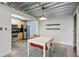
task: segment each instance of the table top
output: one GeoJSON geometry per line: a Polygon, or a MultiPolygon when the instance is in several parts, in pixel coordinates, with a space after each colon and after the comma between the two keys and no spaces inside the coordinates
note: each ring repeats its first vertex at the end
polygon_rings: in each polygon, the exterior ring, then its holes
{"type": "Polygon", "coordinates": [[[37,44],[44,45],[46,44],[44,43],[46,43],[54,38],[55,37],[35,37],[37,38],[28,39],[28,42],[37,44]]]}

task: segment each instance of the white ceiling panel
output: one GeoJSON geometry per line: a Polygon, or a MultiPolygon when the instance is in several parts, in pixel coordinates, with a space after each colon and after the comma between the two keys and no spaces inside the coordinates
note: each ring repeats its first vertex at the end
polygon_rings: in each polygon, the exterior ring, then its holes
{"type": "Polygon", "coordinates": [[[45,8],[43,12],[46,17],[54,17],[64,15],[68,15],[73,13],[73,12],[76,8],[79,3],[77,2],[7,2],[6,4],[11,7],[16,8],[14,9],[19,10],[25,13],[29,14],[33,16],[38,17],[42,15],[42,9],[40,8],[44,7],[45,8]]]}

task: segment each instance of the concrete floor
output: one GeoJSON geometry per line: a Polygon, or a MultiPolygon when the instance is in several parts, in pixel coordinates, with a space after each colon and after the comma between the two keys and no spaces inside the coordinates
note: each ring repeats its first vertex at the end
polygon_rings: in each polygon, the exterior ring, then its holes
{"type": "MultiPolygon", "coordinates": [[[[46,57],[75,57],[76,56],[74,51],[73,48],[68,47],[66,46],[62,47],[62,45],[58,45],[60,44],[56,45],[55,46],[55,51],[50,51],[50,48],[47,52],[46,50],[46,57]],[[50,54],[50,52],[51,52],[51,53],[50,54]]],[[[4,56],[7,57],[27,57],[27,40],[22,40],[24,41],[19,41],[13,42],[12,47],[12,52],[8,55],[4,56]]],[[[42,57],[42,50],[38,48],[33,48],[35,47],[30,46],[30,57],[42,57]]]]}

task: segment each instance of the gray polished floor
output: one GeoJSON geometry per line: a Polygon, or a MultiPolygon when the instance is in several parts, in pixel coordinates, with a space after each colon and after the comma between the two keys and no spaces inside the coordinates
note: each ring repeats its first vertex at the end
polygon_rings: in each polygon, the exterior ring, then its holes
{"type": "MultiPolygon", "coordinates": [[[[21,41],[13,42],[12,47],[12,52],[8,55],[4,57],[27,57],[27,42],[28,41],[25,40],[21,41]]],[[[66,51],[66,49],[61,47],[55,47],[55,50],[53,51],[52,52],[50,48],[47,52],[46,50],[46,57],[66,57],[67,56],[66,51]]],[[[30,47],[30,57],[42,57],[42,53],[43,54],[41,49],[32,47],[31,45],[30,47]]]]}

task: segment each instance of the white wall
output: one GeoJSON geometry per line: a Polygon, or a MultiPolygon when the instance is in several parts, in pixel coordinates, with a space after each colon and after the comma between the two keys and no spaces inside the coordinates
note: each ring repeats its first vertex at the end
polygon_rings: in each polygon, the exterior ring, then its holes
{"type": "Polygon", "coordinates": [[[73,18],[76,12],[77,15],[77,54],[79,57],[79,4],[74,12],[73,16],[73,18]]]}
{"type": "Polygon", "coordinates": [[[2,29],[4,30],[0,31],[0,56],[4,56],[11,52],[11,14],[5,7],[5,6],[0,5],[0,27],[4,28],[2,29]],[[5,31],[5,27],[7,27],[7,31],[5,31]]]}
{"type": "Polygon", "coordinates": [[[19,16],[26,18],[27,19],[22,19],[25,20],[36,20],[38,19],[28,14],[24,14],[26,13],[20,11],[13,8],[11,8],[6,5],[4,5],[7,10],[10,10],[8,11],[19,16]]]}
{"type": "Polygon", "coordinates": [[[49,19],[46,21],[40,21],[40,35],[45,36],[52,36],[53,38],[53,35],[56,39],[55,40],[56,43],[59,43],[73,46],[73,19],[72,15],[67,15],[69,16],[61,17],[53,18],[49,19]],[[53,28],[57,27],[61,29],[59,30],[44,30],[47,28],[46,24],[60,24],[60,26],[52,26],[53,28]]]}
{"type": "Polygon", "coordinates": [[[16,14],[25,18],[27,18],[23,20],[38,20],[34,17],[29,15],[22,12],[18,10],[16,10],[13,8],[11,8],[5,5],[0,4],[0,27],[3,27],[3,31],[0,31],[0,56],[4,56],[10,53],[11,51],[11,16],[12,14],[16,14]],[[6,26],[8,29],[6,32],[4,29],[6,26]]]}

